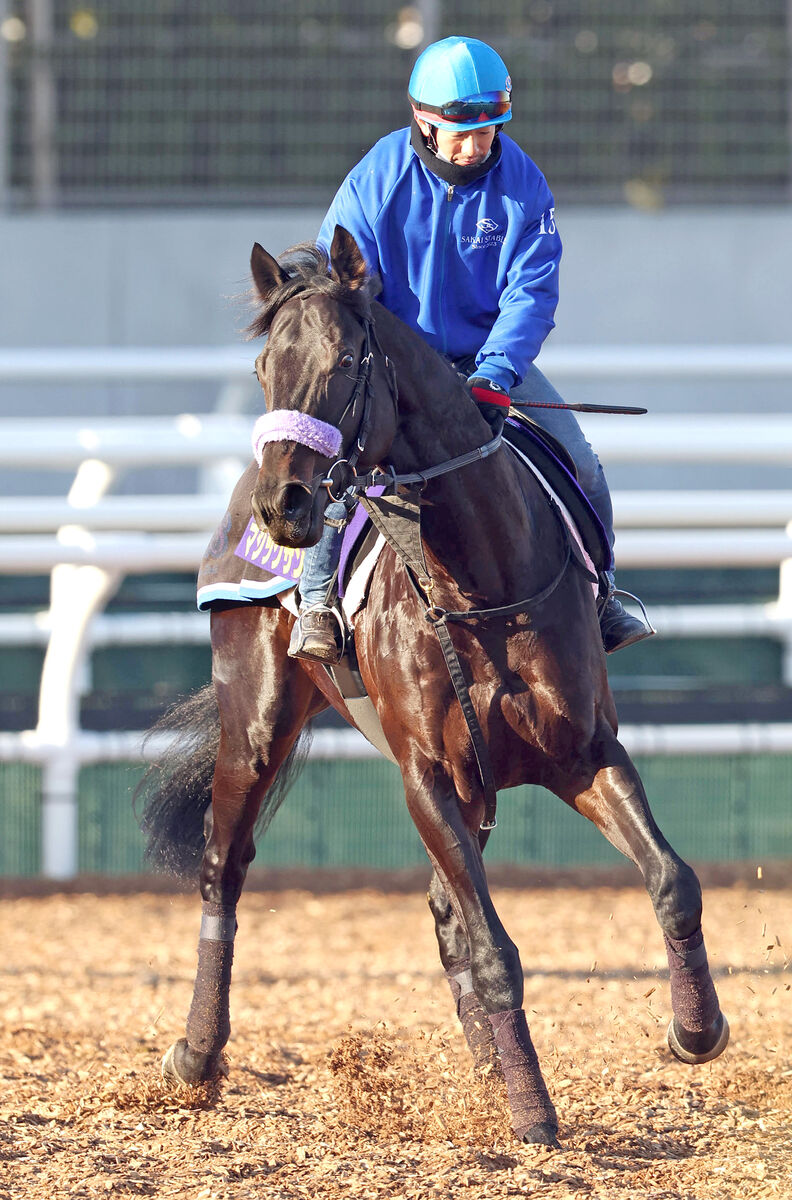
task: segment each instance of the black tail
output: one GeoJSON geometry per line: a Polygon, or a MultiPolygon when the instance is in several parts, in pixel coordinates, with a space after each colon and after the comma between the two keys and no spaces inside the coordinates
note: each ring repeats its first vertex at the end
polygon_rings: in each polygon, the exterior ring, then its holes
{"type": "MultiPolygon", "coordinates": [[[[150,749],[160,738],[169,740],[144,775],[134,794],[133,803],[143,800],[140,826],[146,840],[146,859],[156,868],[187,878],[194,877],[200,864],[205,844],[204,819],[210,804],[214,771],[220,740],[220,719],[213,685],[209,685],[169,708],[147,734],[144,746],[150,749]]],[[[310,731],[308,727],[300,736],[278,772],[264,799],[257,821],[256,830],[260,834],[266,830],[304,763],[310,748],[310,731]]]]}

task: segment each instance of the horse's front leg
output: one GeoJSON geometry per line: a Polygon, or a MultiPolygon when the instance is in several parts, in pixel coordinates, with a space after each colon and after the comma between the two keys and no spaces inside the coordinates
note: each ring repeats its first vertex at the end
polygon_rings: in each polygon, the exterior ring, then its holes
{"type": "Polygon", "coordinates": [[[213,675],[221,719],[221,737],[214,775],[211,806],[205,817],[206,843],[199,874],[202,909],[197,972],[185,1036],[170,1048],[163,1061],[163,1074],[185,1085],[216,1078],[222,1071],[221,1053],[230,1035],[230,989],[237,905],[250,862],[255,856],[254,827],[262,807],[275,804],[277,775],[293,748],[304,723],[326,703],[305,673],[285,655],[290,631],[284,611],[254,607],[212,614],[213,675]]]}
{"type": "Polygon", "coordinates": [[[695,871],[678,856],[661,833],[652,816],[640,778],[626,752],[608,727],[592,745],[590,762],[559,790],[561,797],[594,822],[607,838],[640,868],[664,937],[669,967],[673,1016],[668,1032],[668,1045],[677,1058],[692,1064],[707,1062],[722,1053],[728,1043],[729,1029],[720,1007],[708,964],[701,925],[702,906],[701,889],[695,871]]]}
{"type": "MultiPolygon", "coordinates": [[[[494,1069],[500,1073],[498,1053],[491,1024],[473,988],[470,949],[464,927],[456,914],[437,873],[433,870],[427,897],[434,922],[441,961],[445,971],[458,1017],[476,1069],[488,1073],[494,1069]]],[[[480,830],[478,839],[482,852],[490,832],[480,830]]]]}
{"type": "Polygon", "coordinates": [[[515,1136],[526,1142],[555,1145],[558,1125],[555,1110],[544,1082],[523,1011],[523,976],[518,951],[501,924],[490,898],[477,835],[482,813],[481,806],[462,805],[444,768],[416,755],[402,769],[408,806],[458,924],[441,932],[441,951],[452,969],[461,961],[456,957],[463,949],[462,930],[468,943],[470,982],[490,1025],[507,1087],[515,1136]]]}

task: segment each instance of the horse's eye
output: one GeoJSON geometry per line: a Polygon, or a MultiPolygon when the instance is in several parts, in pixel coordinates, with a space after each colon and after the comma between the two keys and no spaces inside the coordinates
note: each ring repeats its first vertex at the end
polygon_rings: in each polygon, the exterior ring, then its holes
{"type": "Polygon", "coordinates": [[[350,353],[346,353],[339,361],[339,365],[341,368],[348,369],[352,367],[354,363],[354,356],[350,353]]]}

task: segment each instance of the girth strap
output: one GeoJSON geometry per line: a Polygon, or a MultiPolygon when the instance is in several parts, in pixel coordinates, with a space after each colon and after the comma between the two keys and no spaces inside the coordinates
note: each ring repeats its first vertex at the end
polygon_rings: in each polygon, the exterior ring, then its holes
{"type": "MultiPolygon", "coordinates": [[[[450,621],[462,621],[474,619],[504,618],[524,612],[529,607],[541,603],[555,591],[572,559],[572,546],[568,534],[565,538],[566,546],[564,559],[557,574],[551,582],[541,591],[526,599],[504,606],[479,610],[447,611],[432,605],[426,612],[426,619],[435,626],[450,621]]],[[[596,582],[596,578],[581,566],[587,576],[592,582],[596,582]]],[[[573,559],[576,565],[580,565],[577,559],[573,559]]]]}

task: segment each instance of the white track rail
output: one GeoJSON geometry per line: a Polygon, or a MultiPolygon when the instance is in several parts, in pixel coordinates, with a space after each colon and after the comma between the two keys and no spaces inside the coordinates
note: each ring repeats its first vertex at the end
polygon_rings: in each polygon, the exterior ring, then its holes
{"type": "MultiPolygon", "coordinates": [[[[792,754],[792,723],[770,724],[668,725],[622,725],[619,731],[620,740],[630,754],[659,755],[699,755],[792,754]]],[[[152,736],[144,743],[146,736],[143,732],[99,732],[81,731],[76,741],[81,763],[87,765],[103,762],[153,762],[167,749],[170,739],[152,736]]],[[[381,754],[356,729],[318,730],[314,733],[309,758],[326,761],[381,759],[381,754]]],[[[18,736],[0,732],[0,761],[20,761],[44,765],[58,748],[43,743],[33,731],[18,736]]]]}
{"type": "MultiPolygon", "coordinates": [[[[212,533],[227,505],[228,495],[167,494],[163,495],[109,495],[91,507],[77,509],[65,499],[39,496],[13,496],[4,498],[0,516],[0,534],[15,533],[35,534],[56,532],[60,527],[77,522],[84,529],[100,532],[166,532],[187,531],[212,533]]],[[[742,491],[728,490],[669,490],[617,491],[612,493],[616,524],[619,529],[671,528],[676,529],[785,527],[792,518],[792,490],[742,491]]]]}
{"type": "MultiPolygon", "coordinates": [[[[210,347],[145,348],[129,347],[0,349],[0,382],[114,382],[118,383],[172,380],[240,381],[250,377],[255,356],[253,344],[210,347]]],[[[640,379],[763,379],[792,378],[792,345],[674,345],[545,347],[537,363],[551,378],[595,380],[640,379]]]]}
{"type": "MultiPolygon", "coordinates": [[[[52,419],[47,421],[3,420],[0,465],[52,470],[75,468],[86,459],[98,459],[115,468],[145,465],[206,463],[228,456],[250,460],[251,419],[237,415],[187,414],[172,418],[52,419]]],[[[761,421],[749,416],[709,413],[705,416],[667,414],[617,419],[580,416],[583,429],[596,443],[598,453],[605,463],[756,463],[789,466],[792,461],[792,415],[764,414],[761,421]]]]}
{"type": "MultiPolygon", "coordinates": [[[[659,637],[691,637],[714,636],[727,637],[758,636],[784,640],[792,638],[792,610],[786,611],[776,602],[765,604],[717,604],[653,606],[651,615],[659,637]]],[[[111,646],[136,646],[174,644],[209,644],[209,616],[204,613],[160,613],[100,614],[94,618],[87,635],[89,649],[111,646]]],[[[51,632],[51,617],[48,611],[26,614],[16,613],[0,615],[0,645],[13,646],[33,645],[46,646],[51,632]]]]}

